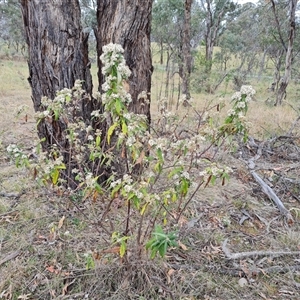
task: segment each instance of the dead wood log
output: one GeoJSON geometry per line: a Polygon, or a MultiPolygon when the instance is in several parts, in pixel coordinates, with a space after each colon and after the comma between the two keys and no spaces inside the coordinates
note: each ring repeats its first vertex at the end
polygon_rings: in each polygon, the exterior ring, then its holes
{"type": "Polygon", "coordinates": [[[263,192],[275,203],[279,210],[282,215],[285,216],[289,224],[293,223],[294,222],[293,218],[291,214],[285,207],[282,202],[275,193],[260,177],[254,170],[250,171],[251,175],[253,176],[257,183],[259,183],[262,188],[263,192]]]}
{"type": "Polygon", "coordinates": [[[225,239],[225,240],[222,245],[222,250],[224,253],[227,259],[231,260],[242,259],[251,257],[268,256],[274,257],[285,256],[292,256],[296,255],[299,256],[300,252],[300,251],[271,251],[273,250],[267,251],[254,251],[235,253],[231,253],[229,249],[227,247],[227,243],[228,239],[225,239]]]}

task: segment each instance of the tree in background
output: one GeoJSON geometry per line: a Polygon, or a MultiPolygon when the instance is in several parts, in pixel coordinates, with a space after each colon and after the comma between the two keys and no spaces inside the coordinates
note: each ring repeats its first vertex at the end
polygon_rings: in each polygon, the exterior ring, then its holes
{"type": "Polygon", "coordinates": [[[25,45],[24,33],[23,31],[22,20],[20,8],[20,1],[16,0],[9,0],[3,1],[0,0],[0,38],[5,41],[8,47],[9,48],[13,47],[16,52],[22,51],[24,55],[25,45]]]}
{"type": "Polygon", "coordinates": [[[207,0],[201,0],[203,10],[206,12],[206,16],[205,23],[206,21],[205,38],[205,46],[206,68],[206,73],[208,74],[211,72],[213,56],[213,50],[218,38],[224,27],[226,22],[226,18],[230,16],[230,13],[234,12],[236,8],[236,4],[234,2],[227,0],[213,0],[215,1],[207,0]]]}
{"type": "MultiPolygon", "coordinates": [[[[286,55],[285,60],[285,70],[284,75],[281,79],[279,88],[277,94],[275,105],[281,105],[284,98],[285,98],[286,94],[286,90],[290,80],[293,56],[293,47],[295,38],[296,24],[295,16],[296,14],[296,8],[298,0],[289,0],[288,16],[288,25],[289,23],[288,36],[287,45],[285,45],[282,38],[281,39],[282,42],[285,50],[286,55]]],[[[272,7],[274,12],[276,23],[277,24],[278,24],[278,20],[276,17],[275,4],[274,0],[271,0],[272,7]]]]}
{"type": "Polygon", "coordinates": [[[226,23],[226,28],[219,38],[220,51],[215,56],[215,61],[220,63],[218,70],[224,74],[224,76],[230,76],[233,80],[235,89],[238,90],[246,83],[248,75],[253,75],[254,70],[258,68],[261,52],[259,40],[260,30],[260,25],[258,21],[258,16],[256,6],[253,4],[248,3],[237,8],[234,20],[226,23]],[[227,63],[234,57],[236,62],[235,65],[230,67],[227,63]]]}
{"type": "Polygon", "coordinates": [[[184,23],[183,38],[183,48],[182,46],[183,53],[183,62],[182,83],[182,93],[184,97],[185,97],[187,101],[190,99],[190,78],[192,66],[191,47],[191,14],[192,0],[186,0],[185,3],[184,23]]]}

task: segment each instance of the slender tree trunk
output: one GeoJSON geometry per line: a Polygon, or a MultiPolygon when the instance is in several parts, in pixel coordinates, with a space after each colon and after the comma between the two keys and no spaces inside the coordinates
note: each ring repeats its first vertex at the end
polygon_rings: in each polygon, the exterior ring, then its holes
{"type": "Polygon", "coordinates": [[[283,58],[284,53],[284,49],[281,49],[277,51],[277,53],[276,58],[274,63],[275,65],[274,81],[273,82],[274,90],[273,90],[276,94],[277,95],[280,82],[281,76],[280,72],[283,58]]]}
{"type": "Polygon", "coordinates": [[[164,49],[162,39],[160,42],[160,64],[163,65],[164,59],[164,49]]]}
{"type": "Polygon", "coordinates": [[[267,50],[269,49],[265,48],[267,49],[264,49],[263,55],[261,59],[259,68],[258,79],[260,80],[262,75],[265,70],[265,62],[267,55],[267,50]]]}
{"type": "MultiPolygon", "coordinates": [[[[124,54],[126,62],[132,73],[128,81],[129,87],[129,92],[132,97],[132,103],[129,109],[136,113],[146,115],[150,124],[150,100],[151,78],[153,69],[152,65],[150,35],[151,21],[152,0],[134,0],[130,1],[124,0],[98,0],[98,7],[97,14],[98,26],[96,31],[98,58],[102,53],[102,47],[107,44],[112,43],[120,44],[125,50],[124,54]],[[147,98],[138,96],[144,91],[148,94],[147,98]]],[[[99,88],[101,92],[101,85],[105,81],[101,72],[102,64],[99,59],[98,64],[99,68],[98,73],[99,88]]]]}
{"type": "Polygon", "coordinates": [[[289,11],[289,22],[290,26],[288,44],[286,55],[285,68],[285,73],[282,79],[281,80],[277,95],[276,101],[275,105],[281,105],[284,98],[285,98],[286,94],[286,90],[290,80],[291,74],[291,70],[293,55],[293,45],[294,43],[296,26],[295,17],[296,8],[298,0],[290,0],[289,3],[290,6],[289,11]]]}
{"type": "Polygon", "coordinates": [[[190,98],[190,91],[189,86],[190,82],[191,66],[192,61],[191,52],[190,40],[191,38],[191,12],[192,0],[186,0],[185,3],[185,15],[184,20],[183,41],[183,66],[182,89],[182,93],[186,98],[187,102],[190,98]]]}
{"type": "Polygon", "coordinates": [[[213,46],[212,35],[213,21],[213,17],[210,5],[210,0],[208,0],[206,1],[207,7],[206,23],[205,42],[205,47],[206,47],[205,51],[206,63],[205,68],[205,72],[208,74],[210,74],[212,62],[213,46]]]}

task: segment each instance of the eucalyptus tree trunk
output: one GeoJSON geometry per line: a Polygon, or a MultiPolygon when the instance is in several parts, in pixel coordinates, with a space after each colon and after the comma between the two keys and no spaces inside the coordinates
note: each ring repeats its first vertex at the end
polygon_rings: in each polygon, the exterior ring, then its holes
{"type": "Polygon", "coordinates": [[[146,115],[150,124],[150,100],[151,78],[153,69],[152,65],[150,37],[151,21],[152,0],[98,0],[97,20],[98,24],[95,34],[97,39],[98,63],[99,68],[98,71],[99,91],[104,81],[101,71],[102,67],[102,63],[99,58],[102,53],[102,47],[107,44],[112,43],[120,44],[124,49],[124,55],[126,62],[132,73],[128,81],[128,91],[131,95],[133,100],[129,108],[130,111],[140,114],[146,115]],[[149,95],[146,97],[138,97],[144,91],[149,95]]]}
{"type": "MultiPolygon", "coordinates": [[[[29,81],[32,91],[32,98],[35,111],[39,111],[44,110],[41,103],[41,99],[45,96],[50,99],[54,99],[58,90],[65,88],[72,88],[77,79],[82,80],[83,86],[87,93],[86,97],[81,104],[80,110],[83,118],[89,119],[92,108],[92,104],[88,96],[92,94],[92,81],[90,72],[88,54],[88,36],[82,33],[80,22],[81,14],[78,0],[61,0],[51,1],[29,0],[21,0],[21,4],[24,26],[28,48],[29,81]]],[[[45,138],[44,147],[47,148],[53,144],[59,144],[63,143],[67,147],[66,142],[63,138],[62,132],[66,127],[62,120],[58,120],[51,123],[41,122],[38,128],[39,138],[45,138]]]]}
{"type": "Polygon", "coordinates": [[[190,91],[189,87],[190,83],[191,65],[192,62],[191,51],[190,41],[191,37],[191,12],[192,0],[185,0],[184,28],[183,33],[183,66],[182,89],[182,93],[186,98],[187,102],[190,98],[190,91]]]}
{"type": "Polygon", "coordinates": [[[296,23],[295,16],[297,4],[298,0],[290,0],[289,3],[289,26],[290,24],[288,43],[286,54],[285,69],[285,73],[281,80],[279,88],[277,94],[275,105],[281,105],[284,98],[285,98],[286,94],[286,90],[290,80],[293,55],[293,46],[295,37],[296,23]]]}
{"type": "MultiPolygon", "coordinates": [[[[35,111],[43,111],[46,109],[42,103],[42,98],[47,97],[50,101],[54,99],[58,91],[67,88],[73,88],[76,80],[81,80],[85,92],[80,100],[75,104],[68,107],[72,120],[79,119],[86,124],[90,124],[90,117],[93,107],[91,98],[92,90],[92,81],[90,72],[88,56],[88,36],[82,32],[80,23],[81,17],[80,8],[78,0],[60,0],[52,1],[30,0],[21,0],[21,6],[26,39],[28,46],[29,81],[32,89],[32,98],[35,111]]],[[[38,134],[42,144],[43,150],[50,153],[55,144],[63,158],[63,162],[67,170],[62,172],[61,177],[66,180],[66,185],[70,187],[76,187],[75,181],[71,171],[76,165],[76,160],[73,159],[67,134],[68,124],[72,121],[67,117],[54,117],[54,112],[48,117],[42,118],[38,124],[38,134]]]]}

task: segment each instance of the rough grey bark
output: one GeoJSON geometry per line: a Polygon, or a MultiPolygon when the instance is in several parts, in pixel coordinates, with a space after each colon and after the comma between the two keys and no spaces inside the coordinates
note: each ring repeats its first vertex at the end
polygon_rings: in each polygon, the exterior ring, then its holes
{"type": "MultiPolygon", "coordinates": [[[[55,98],[57,91],[67,88],[72,88],[76,80],[82,80],[86,93],[73,109],[73,111],[81,120],[89,122],[92,109],[92,102],[90,96],[92,92],[92,81],[89,67],[88,52],[88,36],[82,33],[80,22],[81,17],[80,12],[80,8],[78,0],[58,0],[54,1],[44,0],[21,0],[22,13],[29,58],[28,59],[29,71],[30,75],[29,80],[32,90],[32,98],[35,111],[44,111],[40,100],[45,96],[52,100],[55,98]]],[[[43,150],[49,150],[53,144],[56,144],[62,153],[68,170],[70,170],[72,164],[66,130],[68,126],[69,121],[62,118],[56,120],[53,118],[45,119],[38,124],[38,135],[42,141],[43,150]]]]}
{"type": "Polygon", "coordinates": [[[185,95],[186,99],[189,100],[191,96],[190,95],[190,91],[189,87],[191,70],[192,57],[191,56],[191,47],[190,43],[191,35],[191,12],[192,0],[185,0],[185,9],[184,20],[183,41],[183,63],[182,90],[182,94],[185,95]]]}
{"type": "Polygon", "coordinates": [[[32,98],[35,110],[40,110],[41,98],[46,96],[52,99],[55,97],[57,91],[65,88],[69,88],[73,87],[75,80],[78,79],[84,80],[84,88],[88,93],[92,93],[92,84],[89,66],[87,41],[88,36],[82,33],[80,22],[80,8],[77,0],[64,0],[50,1],[28,0],[22,0],[21,2],[27,45],[28,43],[29,59],[28,61],[30,74],[29,80],[32,88],[32,98]]]}
{"type": "Polygon", "coordinates": [[[284,98],[285,98],[286,94],[286,90],[290,80],[291,74],[291,70],[293,55],[293,47],[295,36],[296,25],[295,18],[297,4],[298,0],[290,0],[289,3],[289,23],[290,27],[289,32],[288,44],[286,52],[285,71],[285,73],[281,80],[276,99],[276,101],[275,105],[281,105],[284,98]]]}
{"type": "Polygon", "coordinates": [[[143,91],[150,93],[151,85],[151,77],[153,69],[152,64],[150,38],[151,20],[152,0],[134,0],[130,1],[124,0],[98,0],[98,7],[97,14],[98,26],[95,34],[97,39],[98,63],[99,68],[98,73],[99,88],[101,92],[101,85],[105,81],[101,72],[102,64],[99,58],[102,53],[102,47],[107,44],[111,43],[116,43],[121,45],[125,51],[124,55],[126,62],[132,73],[128,81],[129,87],[129,93],[131,94],[133,101],[129,108],[133,112],[146,115],[150,123],[150,94],[147,99],[143,98],[138,99],[138,95],[143,91]]]}

